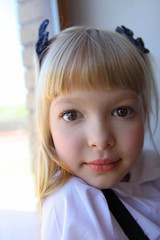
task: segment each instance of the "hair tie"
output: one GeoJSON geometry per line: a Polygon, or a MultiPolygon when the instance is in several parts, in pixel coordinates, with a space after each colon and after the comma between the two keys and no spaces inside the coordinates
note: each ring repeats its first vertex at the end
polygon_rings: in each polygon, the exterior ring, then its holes
{"type": "MultiPolygon", "coordinates": [[[[42,23],[39,28],[39,31],[38,40],[35,46],[36,52],[38,56],[39,60],[40,67],[43,58],[46,53],[48,48],[51,43],[52,41],[53,43],[54,38],[53,38],[50,40],[48,40],[49,32],[46,31],[46,29],[49,23],[49,20],[47,19],[45,19],[42,23]]],[[[134,39],[133,36],[134,35],[133,31],[129,29],[124,26],[118,27],[120,26],[118,26],[115,31],[124,36],[128,38],[130,42],[144,54],[149,53],[149,51],[145,46],[143,41],[142,38],[140,38],[134,39]]]]}
{"type": "Polygon", "coordinates": [[[122,27],[117,27],[115,31],[121,34],[122,35],[127,37],[133,45],[139,49],[140,51],[144,53],[144,54],[149,53],[149,50],[146,48],[145,47],[144,43],[142,39],[143,38],[139,38],[135,39],[133,37],[134,34],[133,31],[129,29],[124,26],[120,26],[122,27]]]}
{"type": "Polygon", "coordinates": [[[46,31],[46,29],[49,23],[49,20],[47,19],[43,21],[39,28],[39,33],[38,40],[35,46],[35,49],[39,59],[39,63],[41,66],[41,62],[44,55],[46,54],[47,50],[47,49],[53,40],[52,38],[50,41],[48,40],[49,32],[46,31]]]}

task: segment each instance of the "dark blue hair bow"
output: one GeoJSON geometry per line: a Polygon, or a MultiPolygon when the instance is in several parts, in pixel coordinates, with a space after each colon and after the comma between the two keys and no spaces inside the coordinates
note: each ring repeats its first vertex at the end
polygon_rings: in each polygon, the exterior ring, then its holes
{"type": "Polygon", "coordinates": [[[38,56],[40,65],[41,65],[41,62],[44,55],[46,54],[48,46],[50,45],[53,40],[54,39],[48,40],[49,32],[46,31],[46,29],[49,23],[49,20],[47,19],[43,21],[39,28],[39,33],[38,40],[35,46],[36,52],[38,56]]]}
{"type": "Polygon", "coordinates": [[[138,48],[141,52],[145,54],[150,52],[149,51],[149,50],[145,48],[145,46],[143,40],[140,38],[134,39],[133,36],[134,35],[133,31],[129,29],[124,26],[120,26],[122,27],[117,27],[115,31],[121,34],[122,35],[127,37],[134,46],[138,48]]]}

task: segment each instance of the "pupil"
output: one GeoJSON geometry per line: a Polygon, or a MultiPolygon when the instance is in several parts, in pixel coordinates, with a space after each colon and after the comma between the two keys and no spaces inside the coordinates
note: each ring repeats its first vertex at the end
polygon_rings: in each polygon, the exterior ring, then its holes
{"type": "Polygon", "coordinates": [[[127,115],[127,109],[125,108],[120,108],[122,109],[118,109],[118,115],[123,117],[127,115]]]}
{"type": "Polygon", "coordinates": [[[77,116],[77,113],[75,112],[71,112],[67,114],[67,119],[69,120],[73,120],[71,121],[76,120],[77,116]]]}

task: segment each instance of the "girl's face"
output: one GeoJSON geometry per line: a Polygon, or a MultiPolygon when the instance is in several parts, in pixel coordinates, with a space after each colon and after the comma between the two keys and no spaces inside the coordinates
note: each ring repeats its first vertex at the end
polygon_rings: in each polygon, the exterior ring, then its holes
{"type": "Polygon", "coordinates": [[[122,179],[130,170],[138,158],[142,150],[144,135],[144,115],[142,100],[138,94],[132,90],[128,89],[120,89],[116,88],[108,91],[87,91],[83,90],[77,91],[72,91],[64,95],[60,95],[51,102],[49,117],[50,123],[50,128],[57,154],[60,159],[70,170],[73,174],[81,178],[93,187],[100,188],[108,188],[112,187],[122,179]]]}

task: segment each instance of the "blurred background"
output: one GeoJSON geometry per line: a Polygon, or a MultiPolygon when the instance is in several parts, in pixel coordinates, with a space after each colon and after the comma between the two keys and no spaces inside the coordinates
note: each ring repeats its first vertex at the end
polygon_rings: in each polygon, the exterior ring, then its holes
{"type": "MultiPolygon", "coordinates": [[[[0,44],[0,145],[0,239],[5,240],[40,240],[40,218],[39,207],[36,194],[37,151],[36,143],[35,108],[35,99],[36,77],[35,71],[34,48],[40,23],[46,18],[50,19],[49,30],[51,37],[66,27],[74,25],[84,25],[104,29],[114,30],[119,25],[124,25],[134,31],[136,37],[142,37],[147,48],[150,49],[154,63],[154,69],[159,93],[160,91],[160,40],[160,32],[159,27],[160,17],[159,13],[160,9],[160,0],[120,0],[41,0],[0,0],[0,31],[1,31],[0,44]]],[[[159,127],[154,135],[156,144],[159,152],[160,132],[159,127]]],[[[153,148],[149,135],[145,143],[145,148],[153,148]]],[[[154,118],[151,123],[154,127],[154,118]]]]}
{"type": "Polygon", "coordinates": [[[31,132],[28,124],[29,110],[27,106],[27,97],[28,91],[26,87],[25,76],[25,68],[23,64],[22,54],[24,46],[21,43],[20,29],[21,27],[18,16],[18,5],[17,1],[12,0],[0,1],[0,30],[1,34],[0,41],[0,108],[0,190],[0,239],[39,239],[39,227],[40,222],[37,207],[37,201],[35,189],[35,174],[32,168],[30,142],[31,132]],[[27,230],[32,231],[30,234],[27,230]]]}

